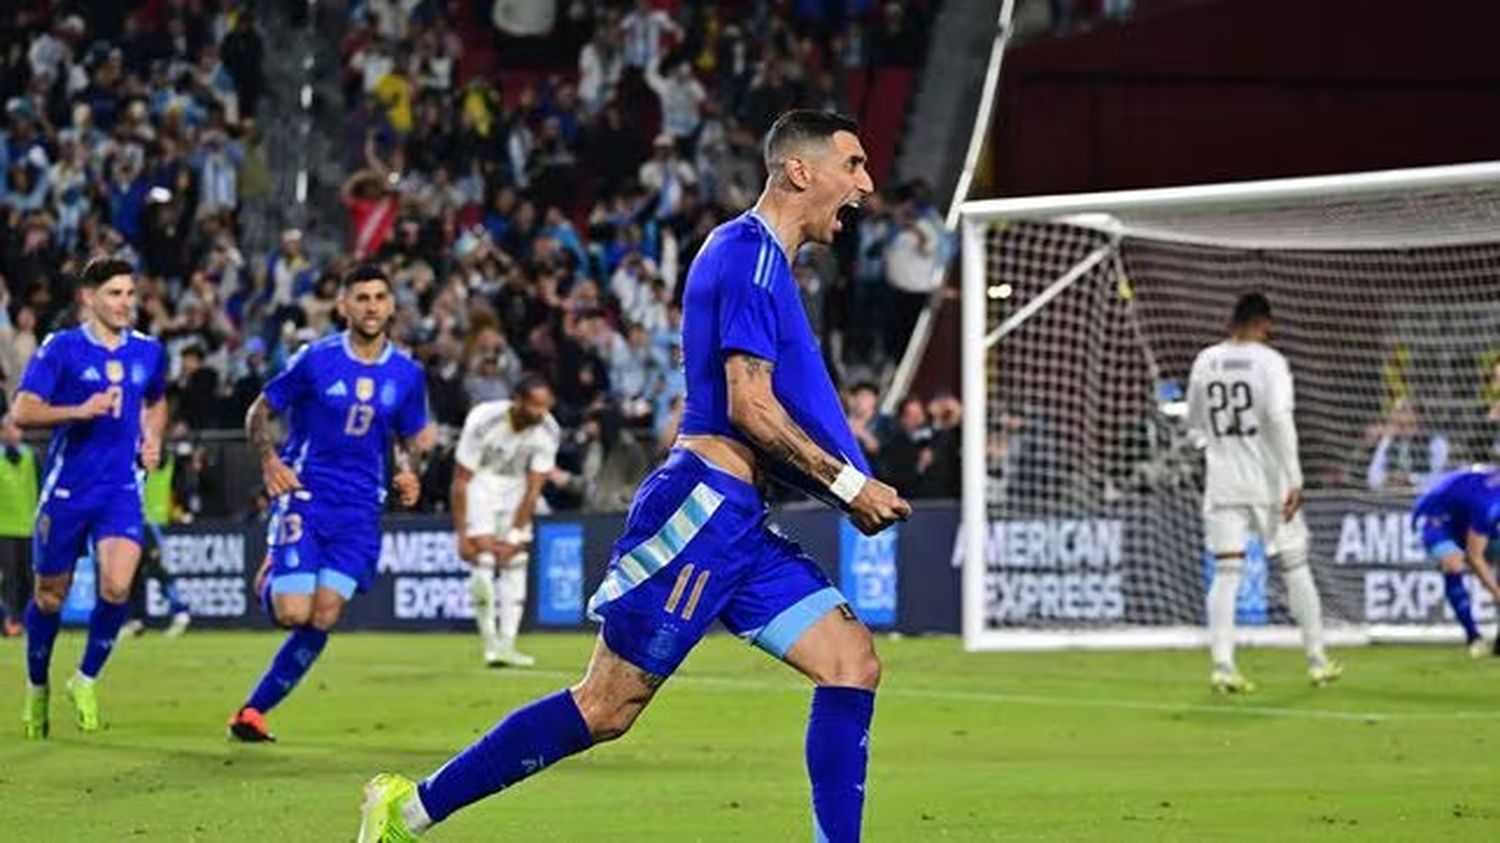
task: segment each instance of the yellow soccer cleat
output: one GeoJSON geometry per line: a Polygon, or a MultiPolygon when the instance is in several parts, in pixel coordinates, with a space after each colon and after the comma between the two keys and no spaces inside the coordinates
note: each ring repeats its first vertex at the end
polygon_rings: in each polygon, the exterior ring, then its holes
{"type": "Polygon", "coordinates": [[[1340,662],[1330,658],[1325,660],[1320,664],[1311,665],[1308,670],[1310,682],[1316,687],[1323,687],[1337,680],[1343,675],[1344,667],[1340,662]]]}
{"type": "Polygon", "coordinates": [[[76,676],[66,683],[67,695],[75,710],[76,725],[81,732],[90,733],[100,731],[101,721],[95,683],[91,681],[82,681],[76,676]]]}
{"type": "Polygon", "coordinates": [[[409,829],[402,814],[402,807],[409,799],[416,798],[416,782],[396,774],[383,773],[377,775],[364,786],[364,800],[358,839],[359,843],[410,843],[419,839],[417,834],[409,829]]]}
{"type": "Polygon", "coordinates": [[[50,727],[49,718],[49,700],[48,689],[44,686],[40,688],[28,685],[26,700],[23,708],[22,719],[25,737],[29,739],[44,739],[48,737],[50,727]]]}
{"type": "Polygon", "coordinates": [[[1214,691],[1223,694],[1250,694],[1256,690],[1256,686],[1236,669],[1215,668],[1211,674],[1210,681],[1214,691]]]}

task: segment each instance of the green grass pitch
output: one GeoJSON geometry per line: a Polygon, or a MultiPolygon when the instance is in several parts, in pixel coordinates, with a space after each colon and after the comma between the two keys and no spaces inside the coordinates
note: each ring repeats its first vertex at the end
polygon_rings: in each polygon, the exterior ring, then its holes
{"type": "MultiPolygon", "coordinates": [[[[1349,672],[1340,685],[1319,691],[1305,684],[1298,654],[1287,650],[1244,651],[1241,664],[1263,689],[1250,698],[1217,698],[1206,688],[1207,661],[1201,652],[963,654],[953,638],[880,640],[887,671],[876,715],[866,828],[869,841],[988,840],[1475,840],[1500,838],[1499,724],[1500,660],[1473,662],[1458,648],[1378,647],[1343,651],[1349,672]]],[[[422,776],[487,728],[509,708],[572,681],[592,645],[587,635],[532,636],[525,641],[545,670],[497,671],[480,668],[473,636],[336,634],[318,667],[271,719],[279,745],[235,746],[224,739],[223,724],[278,644],[273,634],[196,632],[173,642],[154,635],[121,644],[101,681],[106,731],[90,737],[78,734],[65,701],[54,697],[52,739],[34,744],[21,739],[22,645],[0,641],[4,716],[0,729],[0,837],[6,840],[332,841],[353,839],[362,781],[382,768],[422,776]]],[[[793,673],[726,636],[702,644],[630,734],[463,812],[430,835],[435,841],[799,841],[811,837],[801,748],[809,692],[793,673]]],[[[83,636],[70,631],[60,641],[53,669],[56,687],[75,665],[83,636]]]]}

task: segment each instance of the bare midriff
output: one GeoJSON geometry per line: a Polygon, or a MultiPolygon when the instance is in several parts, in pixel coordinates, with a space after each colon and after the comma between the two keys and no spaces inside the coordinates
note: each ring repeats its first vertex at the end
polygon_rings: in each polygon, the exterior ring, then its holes
{"type": "Polygon", "coordinates": [[[754,453],[748,445],[723,436],[708,434],[700,435],[682,435],[677,437],[674,446],[691,451],[720,469],[752,485],[756,483],[757,460],[754,453]]]}

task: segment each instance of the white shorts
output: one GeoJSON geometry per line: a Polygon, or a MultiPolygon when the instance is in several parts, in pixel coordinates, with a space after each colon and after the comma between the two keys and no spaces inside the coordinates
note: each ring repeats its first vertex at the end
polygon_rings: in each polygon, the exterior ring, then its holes
{"type": "Polygon", "coordinates": [[[1206,547],[1216,556],[1245,552],[1250,538],[1255,535],[1262,539],[1268,557],[1290,550],[1308,547],[1310,536],[1303,514],[1300,509],[1290,521],[1283,521],[1280,506],[1224,505],[1205,506],[1203,514],[1206,547]]]}
{"type": "MultiPolygon", "coordinates": [[[[466,515],[466,533],[470,536],[494,536],[504,539],[509,532],[514,518],[515,496],[510,494],[499,494],[481,485],[471,483],[468,488],[466,515]]],[[[526,564],[529,557],[528,551],[514,555],[504,567],[512,567],[526,564]]],[[[531,540],[530,530],[528,530],[527,541],[531,540]]]]}

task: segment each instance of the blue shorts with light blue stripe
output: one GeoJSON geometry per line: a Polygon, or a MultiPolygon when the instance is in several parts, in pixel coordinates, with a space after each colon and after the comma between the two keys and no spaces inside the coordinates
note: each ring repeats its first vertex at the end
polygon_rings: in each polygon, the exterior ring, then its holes
{"type": "Polygon", "coordinates": [[[603,621],[603,635],[610,649],[641,669],[664,677],[672,673],[715,620],[780,659],[821,616],[847,601],[814,561],[794,542],[766,526],[764,507],[754,486],[711,466],[691,452],[678,449],[640,486],[603,581],[589,602],[590,616],[603,621]]]}
{"type": "Polygon", "coordinates": [[[267,543],[272,565],[268,576],[269,594],[312,594],[320,587],[334,590],[347,600],[355,593],[367,591],[375,576],[380,550],[379,512],[345,511],[315,508],[307,492],[298,492],[280,497],[273,505],[268,525],[267,543]]]}

